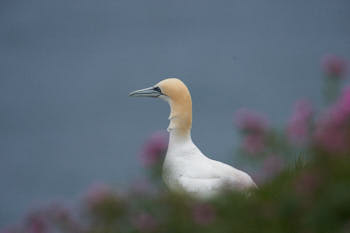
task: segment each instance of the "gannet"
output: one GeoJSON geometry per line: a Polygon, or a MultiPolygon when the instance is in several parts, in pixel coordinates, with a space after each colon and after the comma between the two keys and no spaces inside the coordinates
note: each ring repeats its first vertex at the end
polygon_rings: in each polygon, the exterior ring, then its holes
{"type": "Polygon", "coordinates": [[[248,174],[229,165],[209,158],[203,154],[193,142],[191,137],[192,117],[192,101],[190,93],[186,85],[180,79],[174,78],[168,78],[151,87],[131,92],[128,96],[160,98],[168,102],[170,106],[169,126],[167,130],[170,134],[168,148],[163,164],[162,178],[170,190],[176,192],[184,192],[196,197],[203,198],[209,198],[217,195],[223,190],[234,190],[243,191],[257,186],[248,174]]]}

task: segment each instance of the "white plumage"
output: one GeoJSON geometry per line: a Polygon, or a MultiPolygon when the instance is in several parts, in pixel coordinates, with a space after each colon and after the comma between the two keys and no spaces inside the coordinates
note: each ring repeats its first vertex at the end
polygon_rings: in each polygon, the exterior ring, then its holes
{"type": "Polygon", "coordinates": [[[202,198],[212,197],[225,189],[229,189],[242,191],[251,188],[255,188],[256,185],[248,174],[224,163],[210,159],[203,154],[192,141],[191,136],[192,114],[192,103],[190,94],[187,87],[181,80],[172,78],[163,80],[153,87],[144,89],[130,93],[130,96],[137,96],[158,97],[166,100],[169,104],[171,109],[171,113],[169,118],[170,122],[168,129],[170,135],[168,149],[163,166],[163,179],[170,190],[177,192],[184,192],[202,198]]]}
{"type": "Polygon", "coordinates": [[[256,186],[248,174],[221,162],[210,159],[204,155],[202,153],[192,141],[190,136],[183,138],[177,136],[174,132],[170,131],[170,135],[169,144],[163,167],[163,177],[164,181],[170,189],[174,191],[183,190],[196,196],[206,198],[215,195],[223,189],[229,189],[242,190],[256,186]]]}

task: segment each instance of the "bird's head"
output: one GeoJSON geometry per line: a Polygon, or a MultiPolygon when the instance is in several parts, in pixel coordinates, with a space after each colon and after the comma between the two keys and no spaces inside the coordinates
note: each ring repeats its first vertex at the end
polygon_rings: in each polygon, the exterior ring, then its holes
{"type": "Polygon", "coordinates": [[[172,129],[190,130],[192,122],[192,102],[190,93],[187,87],[180,79],[174,78],[169,78],[161,81],[155,85],[151,87],[131,92],[128,96],[143,97],[149,97],[160,98],[166,100],[169,104],[171,108],[171,113],[169,118],[171,121],[169,128],[172,129]]]}
{"type": "Polygon", "coordinates": [[[184,98],[188,98],[189,94],[189,91],[185,84],[179,79],[175,78],[169,78],[161,81],[155,85],[151,87],[131,92],[128,96],[143,97],[161,97],[168,98],[172,101],[176,101],[184,98]]]}

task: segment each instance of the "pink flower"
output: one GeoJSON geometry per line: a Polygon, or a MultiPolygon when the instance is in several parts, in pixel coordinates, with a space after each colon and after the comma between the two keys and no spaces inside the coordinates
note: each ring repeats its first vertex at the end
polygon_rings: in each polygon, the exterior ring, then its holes
{"type": "Polygon", "coordinates": [[[193,209],[193,218],[196,224],[197,223],[199,225],[208,225],[215,221],[216,217],[216,213],[214,207],[209,204],[197,204],[193,209]]]}
{"type": "Polygon", "coordinates": [[[4,229],[0,229],[0,233],[16,233],[19,232],[14,229],[10,228],[6,228],[4,229]]]}
{"type": "Polygon", "coordinates": [[[1,228],[0,233],[12,233],[13,231],[9,229],[2,229],[1,228]]]}
{"type": "Polygon", "coordinates": [[[143,147],[141,155],[141,160],[145,166],[152,166],[160,162],[164,157],[166,153],[168,145],[168,135],[167,133],[163,131],[159,131],[159,132],[154,133],[146,142],[143,147]]]}
{"type": "Polygon", "coordinates": [[[153,216],[149,214],[144,212],[137,215],[132,221],[134,226],[141,232],[154,232],[157,228],[158,224],[156,220],[153,216]]]}
{"type": "Polygon", "coordinates": [[[243,150],[249,153],[250,154],[256,154],[262,152],[264,149],[265,148],[264,139],[263,135],[257,134],[254,134],[250,135],[246,135],[244,138],[242,145],[243,150]]]}
{"type": "Polygon", "coordinates": [[[337,104],[339,109],[345,116],[349,116],[350,114],[350,86],[349,86],[345,88],[340,99],[339,100],[337,104]]]}
{"type": "Polygon", "coordinates": [[[71,218],[71,213],[69,209],[62,204],[57,202],[53,202],[47,207],[46,211],[47,215],[51,217],[56,221],[69,221],[71,218]]]}
{"type": "Polygon", "coordinates": [[[28,215],[26,221],[26,232],[31,233],[47,233],[48,231],[48,226],[47,219],[40,213],[35,212],[28,215]]]}
{"type": "Polygon", "coordinates": [[[260,184],[262,184],[272,179],[282,172],[285,167],[285,162],[281,156],[273,154],[271,154],[264,159],[260,172],[257,173],[254,177],[256,181],[260,184]]]}
{"type": "Polygon", "coordinates": [[[89,189],[84,199],[85,199],[86,202],[89,208],[94,208],[102,203],[104,203],[104,201],[114,197],[114,194],[111,188],[108,186],[104,184],[93,184],[89,189]]]}
{"type": "Polygon", "coordinates": [[[317,130],[315,135],[319,145],[331,153],[332,152],[340,153],[345,151],[348,143],[346,139],[346,136],[343,131],[335,128],[327,126],[318,130],[317,130]]]}
{"type": "Polygon", "coordinates": [[[288,123],[287,130],[287,134],[289,139],[294,143],[298,144],[302,144],[306,142],[308,138],[309,134],[310,124],[312,119],[313,113],[311,105],[307,100],[301,100],[295,103],[294,111],[288,123]]]}
{"type": "Polygon", "coordinates": [[[58,202],[52,202],[45,208],[44,212],[45,216],[49,219],[51,223],[60,225],[64,225],[66,229],[70,232],[83,232],[83,228],[81,224],[79,223],[77,219],[75,219],[73,213],[70,208],[69,208],[62,203],[58,202]]]}
{"type": "Polygon", "coordinates": [[[263,163],[263,169],[266,176],[270,177],[274,176],[282,171],[285,165],[285,163],[281,156],[276,155],[272,154],[273,155],[270,155],[266,158],[265,159],[263,163]]]}
{"type": "Polygon", "coordinates": [[[343,58],[333,55],[327,55],[323,57],[322,61],[322,65],[323,69],[326,74],[327,75],[331,77],[335,77],[339,78],[345,75],[347,67],[347,62],[343,58]]]}
{"type": "Polygon", "coordinates": [[[316,125],[316,129],[314,137],[317,145],[329,152],[344,152],[349,149],[349,145],[350,137],[349,133],[350,129],[350,87],[347,87],[342,94],[335,104],[328,109],[321,117],[318,121],[316,125]]]}
{"type": "Polygon", "coordinates": [[[237,111],[235,120],[238,127],[243,133],[243,141],[242,146],[243,150],[251,154],[255,154],[259,153],[263,151],[265,147],[264,140],[265,142],[265,135],[267,131],[267,120],[262,116],[252,111],[245,109],[241,109],[237,111]]]}
{"type": "Polygon", "coordinates": [[[247,109],[241,109],[237,111],[235,120],[237,125],[240,130],[250,133],[262,133],[266,131],[267,127],[267,121],[265,117],[253,111],[251,111],[247,109]]]}

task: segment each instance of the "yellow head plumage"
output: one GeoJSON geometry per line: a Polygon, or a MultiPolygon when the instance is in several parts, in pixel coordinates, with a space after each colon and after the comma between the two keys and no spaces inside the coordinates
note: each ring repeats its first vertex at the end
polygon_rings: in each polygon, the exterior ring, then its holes
{"type": "Polygon", "coordinates": [[[170,124],[168,129],[173,130],[180,134],[189,134],[191,129],[192,123],[192,102],[190,93],[187,87],[180,79],[174,78],[169,78],[161,81],[159,83],[152,87],[132,92],[129,96],[155,97],[158,97],[164,99],[169,103],[171,109],[170,118],[170,124]]]}
{"type": "Polygon", "coordinates": [[[170,117],[171,123],[169,128],[177,130],[183,133],[187,133],[190,131],[192,124],[192,102],[190,93],[186,85],[179,79],[174,78],[170,78],[161,81],[156,85],[160,88],[162,92],[168,99],[171,109],[170,117]]]}

